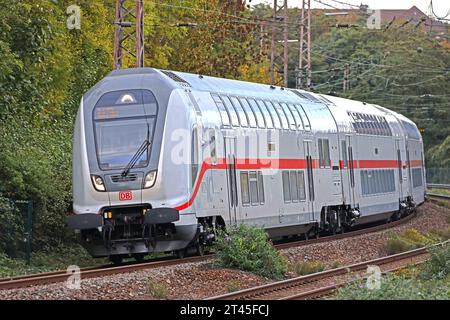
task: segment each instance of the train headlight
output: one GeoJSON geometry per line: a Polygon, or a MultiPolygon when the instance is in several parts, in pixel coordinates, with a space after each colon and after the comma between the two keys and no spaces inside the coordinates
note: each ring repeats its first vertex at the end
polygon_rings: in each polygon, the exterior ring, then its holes
{"type": "Polygon", "coordinates": [[[146,176],[144,180],[144,187],[142,188],[147,189],[153,187],[155,183],[156,179],[157,171],[150,171],[146,176]]]}
{"type": "Polygon", "coordinates": [[[102,178],[101,177],[96,175],[92,175],[91,177],[93,185],[96,190],[101,192],[105,192],[106,190],[105,185],[102,178]]]}

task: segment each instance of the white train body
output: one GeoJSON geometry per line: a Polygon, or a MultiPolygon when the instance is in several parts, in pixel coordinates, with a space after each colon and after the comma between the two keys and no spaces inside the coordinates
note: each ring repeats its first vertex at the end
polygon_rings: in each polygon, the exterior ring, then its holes
{"type": "Polygon", "coordinates": [[[69,218],[69,227],[80,231],[85,245],[93,256],[106,256],[182,250],[189,246],[207,242],[214,237],[214,227],[245,223],[264,227],[272,237],[310,233],[322,230],[338,231],[347,226],[407,214],[418,204],[424,201],[425,173],[422,138],[414,123],[401,115],[382,107],[351,100],[265,85],[155,69],[131,69],[113,72],[83,97],[75,127],[73,158],[73,176],[74,216],[69,218]],[[150,142],[133,167],[124,172],[132,157],[145,139],[150,142]]]}

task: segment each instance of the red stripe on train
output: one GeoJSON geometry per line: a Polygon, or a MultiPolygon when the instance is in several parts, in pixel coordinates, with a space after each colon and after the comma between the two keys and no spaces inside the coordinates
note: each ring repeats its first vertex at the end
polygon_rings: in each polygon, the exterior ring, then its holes
{"type": "MultiPolygon", "coordinates": [[[[236,159],[235,165],[237,170],[250,170],[273,169],[306,169],[307,165],[306,159],[275,159],[268,158],[264,159],[236,159]]],[[[181,205],[175,208],[180,211],[190,207],[193,203],[200,187],[201,182],[206,171],[212,169],[227,169],[226,158],[221,158],[217,159],[217,163],[213,165],[211,159],[207,159],[202,164],[199,175],[196,182],[192,196],[188,201],[181,205]]],[[[353,160],[353,168],[365,169],[398,168],[398,160],[353,160]]],[[[411,166],[422,166],[422,160],[411,160],[411,166]]],[[[313,158],[312,165],[313,168],[318,168],[318,160],[313,158]]],[[[340,169],[344,169],[344,161],[340,160],[339,165],[340,169]]],[[[348,161],[347,168],[349,167],[351,161],[348,161]]]]}

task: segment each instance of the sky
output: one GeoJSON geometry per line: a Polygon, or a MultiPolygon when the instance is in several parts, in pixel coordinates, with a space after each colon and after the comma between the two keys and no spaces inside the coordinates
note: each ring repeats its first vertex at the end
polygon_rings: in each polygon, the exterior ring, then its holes
{"type": "MultiPolygon", "coordinates": [[[[356,5],[360,5],[362,3],[368,5],[370,9],[408,9],[415,5],[426,14],[430,14],[429,4],[430,6],[430,0],[339,0],[335,1],[331,0],[319,0],[321,1],[334,6],[340,9],[350,9],[352,7],[338,3],[339,2],[343,2],[356,5]]],[[[441,17],[445,16],[450,10],[450,0],[433,0],[433,7],[436,14],[441,17]]],[[[250,3],[252,5],[262,3],[273,5],[274,0],[252,0],[250,3]]],[[[311,8],[331,8],[312,0],[311,1],[311,8]]],[[[300,0],[288,0],[289,7],[293,6],[297,7],[301,5],[302,1],[300,0]]],[[[446,18],[450,19],[450,15],[446,18]]],[[[248,4],[250,0],[247,0],[248,4]]]]}

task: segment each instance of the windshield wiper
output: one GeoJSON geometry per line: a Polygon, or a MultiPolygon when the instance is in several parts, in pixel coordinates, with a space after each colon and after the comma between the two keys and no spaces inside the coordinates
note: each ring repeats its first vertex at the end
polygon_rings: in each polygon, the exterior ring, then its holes
{"type": "Polygon", "coordinates": [[[137,162],[144,152],[148,149],[151,144],[151,142],[147,139],[146,139],[139,148],[134,155],[130,161],[125,167],[121,175],[123,176],[121,177],[126,177],[131,169],[134,167],[137,162]]]}

